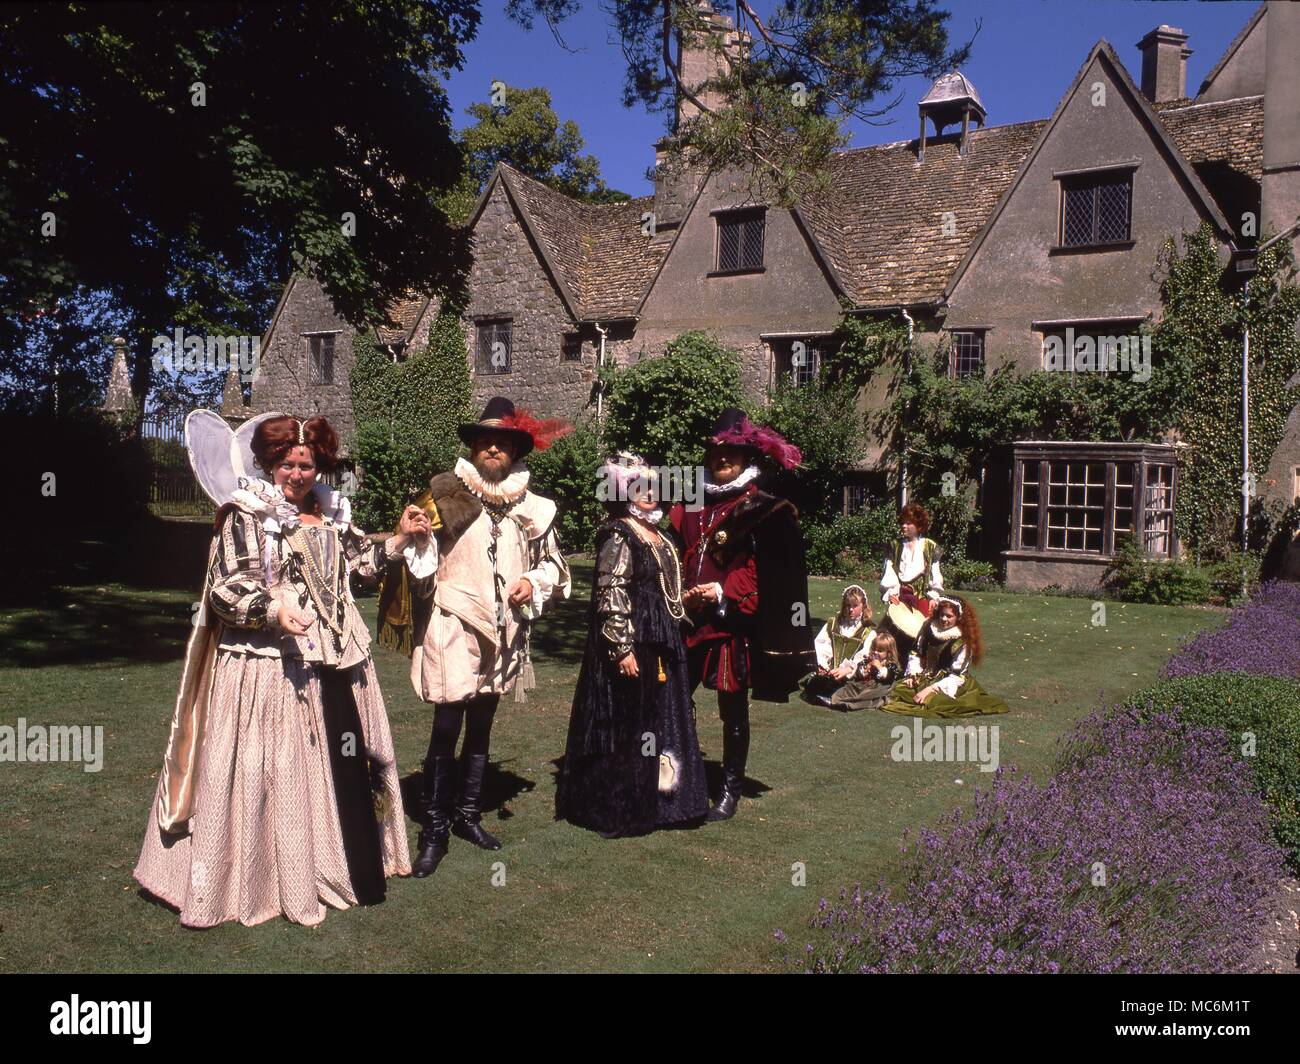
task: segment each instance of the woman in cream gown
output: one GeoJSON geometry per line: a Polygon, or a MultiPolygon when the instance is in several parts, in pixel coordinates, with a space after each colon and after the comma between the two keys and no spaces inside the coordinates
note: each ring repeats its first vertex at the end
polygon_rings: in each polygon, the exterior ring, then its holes
{"type": "Polygon", "coordinates": [[[387,716],[370,653],[368,632],[350,596],[349,573],[371,576],[422,527],[418,517],[403,515],[404,533],[373,545],[351,523],[349,501],[315,478],[335,461],[337,438],[325,419],[278,417],[262,422],[253,437],[253,452],[272,480],[245,478],[218,514],[200,615],[189,646],[167,754],[134,878],[150,892],[179,909],[182,924],[203,928],[234,919],[250,926],[279,915],[309,926],[323,921],[326,908],[382,902],[386,877],[409,874],[410,866],[398,777],[387,716]]]}

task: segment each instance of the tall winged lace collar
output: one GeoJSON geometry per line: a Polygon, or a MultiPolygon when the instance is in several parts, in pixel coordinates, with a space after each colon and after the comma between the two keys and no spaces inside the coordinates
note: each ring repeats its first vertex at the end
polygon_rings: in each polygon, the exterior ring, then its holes
{"type": "MultiPolygon", "coordinates": [[[[237,489],[232,493],[232,501],[243,509],[262,518],[264,527],[272,531],[291,530],[300,523],[300,512],[298,506],[288,501],[280,487],[259,478],[239,477],[237,489]]],[[[337,490],[327,484],[319,482],[312,489],[320,504],[322,519],[344,531],[351,525],[351,502],[337,490]]]]}

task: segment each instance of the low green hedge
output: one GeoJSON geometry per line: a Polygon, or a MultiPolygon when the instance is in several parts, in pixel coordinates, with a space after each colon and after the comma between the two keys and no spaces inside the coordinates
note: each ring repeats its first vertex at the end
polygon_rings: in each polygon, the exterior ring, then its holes
{"type": "Polygon", "coordinates": [[[1165,680],[1134,696],[1127,705],[1140,712],[1177,711],[1186,722],[1221,728],[1228,734],[1230,747],[1253,767],[1257,785],[1269,808],[1270,826],[1291,867],[1300,872],[1300,681],[1277,677],[1236,673],[1214,673],[1205,675],[1165,680]],[[1254,740],[1254,754],[1244,749],[1251,735],[1254,740]]]}

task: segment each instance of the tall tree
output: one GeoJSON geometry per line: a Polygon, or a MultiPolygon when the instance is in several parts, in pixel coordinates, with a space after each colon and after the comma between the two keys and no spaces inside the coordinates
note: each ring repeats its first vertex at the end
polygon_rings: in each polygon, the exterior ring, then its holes
{"type": "Polygon", "coordinates": [[[260,333],[289,270],[306,269],[319,279],[342,314],[357,323],[378,321],[395,292],[457,288],[462,284],[469,251],[439,201],[459,180],[463,157],[453,138],[441,76],[462,63],[461,48],[478,29],[478,4],[468,0],[301,0],[291,3],[183,3],[6,5],[0,8],[0,144],[5,176],[0,185],[0,373],[10,373],[32,331],[22,316],[79,301],[106,299],[125,315],[135,394],[146,395],[153,380],[149,338],[181,326],[195,333],[260,333]]]}
{"type": "Polygon", "coordinates": [[[543,87],[521,88],[500,85],[498,101],[472,103],[465,111],[477,121],[463,131],[459,137],[466,154],[466,174],[476,193],[483,188],[498,163],[503,162],[565,194],[593,202],[606,202],[629,198],[627,194],[607,188],[600,175],[600,162],[595,156],[582,153],[585,143],[575,121],[561,121],[552,106],[550,91],[543,87]]]}
{"type": "MultiPolygon", "coordinates": [[[[850,117],[878,123],[902,98],[880,99],[893,93],[900,79],[914,75],[933,77],[966,61],[970,44],[950,49],[946,23],[948,13],[927,0],[778,0],[765,18],[749,0],[735,0],[737,23],[730,32],[718,12],[705,0],[620,0],[606,6],[628,64],[622,102],[675,115],[679,98],[688,102],[686,122],[673,122],[670,150],[677,165],[687,162],[707,168],[743,168],[749,172],[757,192],[787,205],[812,184],[824,184],[828,154],[848,142],[843,126],[850,117]],[[710,70],[687,69],[683,63],[683,40],[711,56],[710,70]]],[[[580,0],[508,0],[507,13],[526,28],[541,17],[557,35],[564,21],[581,8],[580,0]]]]}

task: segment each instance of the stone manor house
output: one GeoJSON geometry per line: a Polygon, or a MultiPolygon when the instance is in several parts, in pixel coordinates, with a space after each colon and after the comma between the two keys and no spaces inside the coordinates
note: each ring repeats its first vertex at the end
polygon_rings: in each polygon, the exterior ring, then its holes
{"type": "MultiPolygon", "coordinates": [[[[469,220],[474,250],[466,323],[477,404],[500,392],[541,415],[576,417],[592,402],[595,370],[601,360],[622,365],[658,355],[682,331],[705,328],[742,354],[745,386],[758,395],[784,373],[805,380],[815,372],[818,350],[846,312],[912,320],[919,346],[947,343],[952,375],[978,374],[1009,360],[1025,372],[1075,371],[1071,360],[1045,356],[1080,337],[1131,336],[1161,313],[1155,260],[1165,238],[1210,223],[1227,255],[1255,241],[1242,221],[1251,215],[1262,237],[1288,228],[1300,214],[1300,3],[1268,2],[1256,9],[1193,96],[1186,85],[1187,35],[1166,24],[1152,29],[1137,45],[1141,62],[1137,83],[1105,39],[1091,47],[1050,118],[1006,125],[988,124],[989,111],[972,82],[956,70],[939,78],[919,104],[918,137],[834,155],[829,194],[789,210],[751,202],[744,178],[658,169],[653,195],[606,206],[580,203],[502,164],[493,174],[469,220]],[[802,366],[791,364],[796,340],[810,353],[802,366]],[[506,358],[489,357],[499,341],[506,358]]],[[[1123,538],[1136,535],[1157,555],[1178,552],[1171,518],[1177,473],[1173,444],[1068,444],[1024,441],[984,492],[983,505],[1011,586],[1092,585],[1123,538]]],[[[353,425],[347,389],[355,331],[337,315],[317,283],[298,275],[288,282],[262,342],[262,362],[248,406],[229,384],[223,412],[235,419],[269,408],[327,415],[348,439],[353,425]]],[[[377,337],[398,360],[425,341],[438,301],[425,296],[399,299],[377,337]]],[[[1286,436],[1260,487],[1288,502],[1300,493],[1300,414],[1293,412],[1286,436]]],[[[844,507],[896,481],[897,461],[884,440],[872,440],[869,466],[845,485],[844,507]]],[[[685,48],[683,80],[701,85],[709,79],[710,52],[685,48]]],[[[737,42],[729,19],[715,14],[716,31],[737,42]]],[[[883,401],[884,382],[861,397],[866,406],[883,401]]],[[[691,118],[693,104],[682,100],[677,121],[691,118]]]]}

